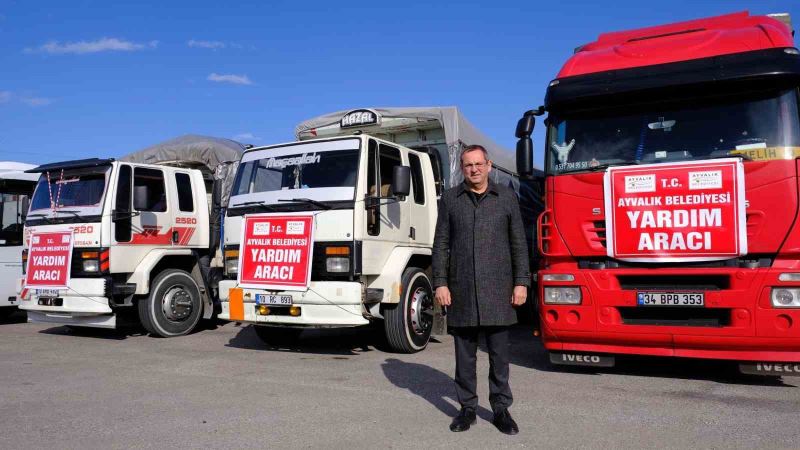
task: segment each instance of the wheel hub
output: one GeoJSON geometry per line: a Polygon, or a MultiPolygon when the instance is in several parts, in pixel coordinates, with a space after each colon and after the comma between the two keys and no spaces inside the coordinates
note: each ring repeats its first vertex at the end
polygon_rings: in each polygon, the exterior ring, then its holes
{"type": "Polygon", "coordinates": [[[175,321],[182,321],[191,316],[193,309],[193,305],[191,296],[183,286],[174,286],[167,291],[162,300],[162,309],[165,316],[168,320],[175,321]]]}
{"type": "Polygon", "coordinates": [[[423,288],[417,288],[412,294],[410,304],[410,310],[409,312],[412,329],[416,334],[421,335],[432,327],[433,319],[433,301],[428,291],[423,288]]]}

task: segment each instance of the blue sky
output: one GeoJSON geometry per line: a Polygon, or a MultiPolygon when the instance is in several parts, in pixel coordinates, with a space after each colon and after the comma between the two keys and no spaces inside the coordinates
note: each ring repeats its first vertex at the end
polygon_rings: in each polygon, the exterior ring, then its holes
{"type": "MultiPolygon", "coordinates": [[[[0,159],[37,163],[88,157],[115,157],[182,134],[193,133],[233,138],[258,145],[292,140],[294,126],[303,119],[340,109],[377,106],[459,106],[477,127],[506,147],[514,148],[513,130],[522,111],[541,105],[546,87],[576,46],[594,40],[599,33],[659,24],[750,9],[751,13],[789,12],[800,29],[800,2],[794,1],[587,1],[534,2],[330,1],[209,2],[205,1],[0,1],[0,159]]],[[[542,161],[542,126],[536,132],[536,161],[542,161]]]]}

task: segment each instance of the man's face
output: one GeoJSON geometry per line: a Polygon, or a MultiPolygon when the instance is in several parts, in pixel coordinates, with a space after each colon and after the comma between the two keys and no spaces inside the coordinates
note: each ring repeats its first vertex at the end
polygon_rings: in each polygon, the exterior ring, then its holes
{"type": "Polygon", "coordinates": [[[491,169],[491,161],[487,161],[482,151],[478,150],[473,150],[462,155],[461,165],[464,178],[468,185],[472,187],[483,187],[488,181],[488,176],[491,169]]]}

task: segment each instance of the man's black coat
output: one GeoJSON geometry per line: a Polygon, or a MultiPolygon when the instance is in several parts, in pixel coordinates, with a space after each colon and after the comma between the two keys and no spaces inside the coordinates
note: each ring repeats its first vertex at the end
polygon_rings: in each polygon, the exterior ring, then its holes
{"type": "Polygon", "coordinates": [[[518,201],[515,193],[510,188],[490,182],[483,198],[478,202],[465,184],[449,189],[441,197],[433,247],[433,287],[448,286],[451,293],[452,303],[448,310],[448,325],[453,327],[510,325],[516,322],[516,314],[510,302],[514,286],[530,286],[529,259],[518,201]]]}

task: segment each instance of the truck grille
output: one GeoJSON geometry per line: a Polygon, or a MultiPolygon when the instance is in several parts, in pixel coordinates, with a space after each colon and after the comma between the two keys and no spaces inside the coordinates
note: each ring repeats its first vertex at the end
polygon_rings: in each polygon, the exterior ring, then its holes
{"type": "Polygon", "coordinates": [[[731,310],[723,308],[672,307],[618,307],[623,324],[630,325],[680,326],[693,327],[723,327],[731,324],[731,310]]]}
{"type": "Polygon", "coordinates": [[[730,289],[730,278],[725,275],[651,275],[617,275],[617,279],[622,290],[695,290],[701,291],[730,289]]]}
{"type": "Polygon", "coordinates": [[[590,233],[590,240],[599,243],[602,247],[607,248],[606,239],[606,229],[604,220],[597,220],[592,222],[592,227],[586,230],[590,233]]]}

